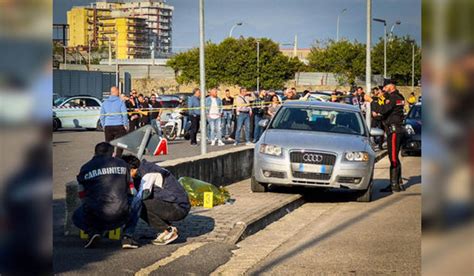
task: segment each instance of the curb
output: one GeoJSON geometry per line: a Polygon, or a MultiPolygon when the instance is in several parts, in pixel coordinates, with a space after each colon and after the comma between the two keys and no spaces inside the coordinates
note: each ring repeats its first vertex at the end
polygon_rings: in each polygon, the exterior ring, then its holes
{"type": "MultiPolygon", "coordinates": [[[[228,235],[228,237],[223,241],[230,244],[235,244],[252,235],[263,229],[270,224],[278,220],[303,205],[305,202],[302,195],[296,193],[294,196],[286,200],[281,202],[281,205],[265,211],[264,213],[249,219],[249,221],[245,222],[240,221],[234,224],[234,226],[228,235]]],[[[375,164],[389,154],[387,150],[383,150],[376,153],[375,164]]]]}

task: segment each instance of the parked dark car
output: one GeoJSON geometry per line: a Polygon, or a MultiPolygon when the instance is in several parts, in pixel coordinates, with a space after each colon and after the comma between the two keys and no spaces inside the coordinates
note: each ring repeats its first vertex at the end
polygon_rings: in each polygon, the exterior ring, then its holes
{"type": "Polygon", "coordinates": [[[402,156],[413,154],[421,155],[421,145],[422,123],[422,103],[418,103],[413,105],[410,110],[405,120],[404,125],[406,131],[404,139],[401,148],[401,152],[402,156]]]}

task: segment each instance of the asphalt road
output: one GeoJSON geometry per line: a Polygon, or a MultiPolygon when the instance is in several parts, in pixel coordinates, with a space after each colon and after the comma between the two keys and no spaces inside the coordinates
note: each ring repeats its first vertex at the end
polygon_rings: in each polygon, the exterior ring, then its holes
{"type": "Polygon", "coordinates": [[[239,248],[227,264],[219,268],[218,272],[230,275],[241,274],[258,275],[262,274],[271,275],[367,275],[380,274],[417,275],[421,274],[421,164],[420,157],[405,157],[403,161],[403,174],[407,188],[405,192],[394,194],[380,193],[380,189],[388,184],[388,161],[386,157],[378,163],[375,173],[376,184],[375,201],[368,203],[360,203],[348,201],[343,193],[320,194],[312,192],[306,193],[306,203],[298,209],[238,244],[239,248]]]}

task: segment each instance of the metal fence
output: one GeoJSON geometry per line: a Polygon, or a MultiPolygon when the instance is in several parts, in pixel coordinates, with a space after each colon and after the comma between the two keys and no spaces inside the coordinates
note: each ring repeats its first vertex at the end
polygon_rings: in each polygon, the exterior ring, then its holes
{"type": "Polygon", "coordinates": [[[103,95],[109,93],[111,86],[115,86],[116,78],[115,73],[109,72],[88,71],[70,70],[53,70],[53,93],[63,96],[88,95],[96,97],[100,99],[103,98],[103,95]]]}

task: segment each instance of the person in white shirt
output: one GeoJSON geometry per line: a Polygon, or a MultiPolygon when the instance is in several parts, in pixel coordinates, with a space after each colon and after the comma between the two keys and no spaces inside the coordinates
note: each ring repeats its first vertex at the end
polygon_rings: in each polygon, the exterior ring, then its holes
{"type": "Polygon", "coordinates": [[[210,90],[210,95],[206,99],[205,103],[206,111],[206,115],[210,129],[210,136],[209,138],[213,147],[217,143],[220,147],[225,145],[222,140],[222,136],[221,119],[223,111],[222,100],[217,96],[218,90],[214,88],[210,90]]]}

